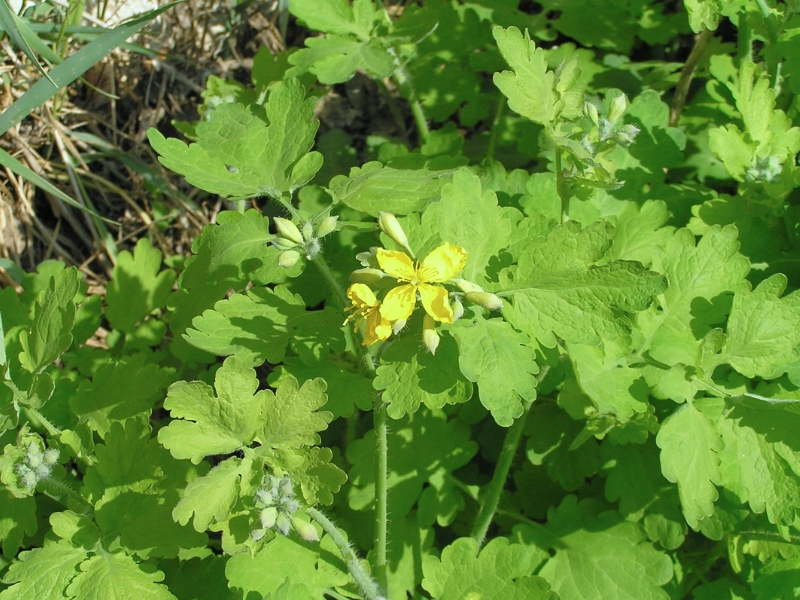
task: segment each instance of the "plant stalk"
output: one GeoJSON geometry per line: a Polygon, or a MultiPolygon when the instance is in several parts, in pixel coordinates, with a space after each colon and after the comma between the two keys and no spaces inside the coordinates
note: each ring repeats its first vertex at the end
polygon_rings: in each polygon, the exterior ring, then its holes
{"type": "Polygon", "coordinates": [[[363,567],[357,555],[338,527],[320,511],[314,508],[309,508],[305,510],[311,519],[320,524],[336,545],[343,557],[350,573],[364,596],[368,600],[385,600],[385,596],[378,585],[366,571],[363,567]]]}
{"type": "Polygon", "coordinates": [[[348,299],[344,290],[337,280],[324,257],[320,253],[311,260],[317,267],[320,272],[331,288],[337,301],[340,305],[340,308],[344,309],[349,304],[348,299]]]}
{"type": "Polygon", "coordinates": [[[695,36],[695,41],[694,46],[681,71],[680,77],[675,89],[672,105],[670,111],[669,126],[673,127],[677,126],[678,121],[683,110],[688,94],[689,89],[697,67],[714,32],[708,29],[705,29],[695,36]]]}
{"type": "Polygon", "coordinates": [[[561,224],[568,220],[569,204],[569,198],[565,189],[564,188],[564,178],[562,168],[562,159],[560,146],[554,142],[555,146],[555,169],[557,192],[561,201],[561,224]]]}
{"type": "Polygon", "coordinates": [[[420,139],[420,144],[424,143],[428,139],[430,132],[422,106],[417,97],[411,81],[411,78],[405,67],[398,64],[392,76],[399,90],[409,103],[418,131],[420,139]]]}
{"type": "Polygon", "coordinates": [[[376,435],[376,456],[375,491],[376,497],[375,512],[376,525],[375,544],[375,574],[379,583],[385,590],[388,586],[387,573],[387,540],[388,518],[388,440],[387,407],[381,396],[377,396],[373,410],[374,428],[376,435]]]}

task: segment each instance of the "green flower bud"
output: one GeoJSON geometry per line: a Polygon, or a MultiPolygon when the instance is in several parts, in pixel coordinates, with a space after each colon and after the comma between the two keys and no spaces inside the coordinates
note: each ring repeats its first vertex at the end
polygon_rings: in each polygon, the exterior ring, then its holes
{"type": "Polygon", "coordinates": [[[466,280],[458,278],[450,280],[454,283],[465,293],[472,292],[482,292],[484,291],[482,287],[476,284],[466,280]]]}
{"type": "Polygon", "coordinates": [[[292,524],[294,528],[303,540],[310,542],[319,542],[319,536],[313,524],[297,517],[292,517],[292,524]]]}
{"type": "Polygon", "coordinates": [[[350,276],[350,281],[354,283],[360,283],[368,285],[379,281],[387,275],[384,272],[378,269],[370,268],[361,268],[363,269],[358,269],[352,272],[350,276]]]}
{"type": "Polygon", "coordinates": [[[290,268],[296,264],[300,257],[300,254],[294,250],[286,250],[279,256],[278,261],[279,266],[287,269],[290,268]]]}
{"type": "Polygon", "coordinates": [[[309,260],[314,260],[321,250],[321,244],[318,238],[313,237],[306,243],[305,248],[306,258],[309,260]]]}
{"type": "Polygon", "coordinates": [[[48,448],[44,453],[44,463],[48,465],[55,465],[60,455],[60,451],[54,448],[48,448]]]}
{"type": "Polygon", "coordinates": [[[452,302],[451,306],[453,311],[454,318],[454,322],[459,320],[463,316],[464,312],[464,308],[461,300],[457,297],[455,297],[452,302]]]}
{"type": "Polygon", "coordinates": [[[275,526],[278,515],[278,510],[274,506],[263,509],[260,513],[259,518],[260,522],[263,528],[267,529],[271,529],[275,526]]]}
{"type": "Polygon", "coordinates": [[[599,117],[597,107],[593,104],[589,102],[585,102],[584,107],[584,114],[597,126],[599,117]]]}
{"type": "Polygon", "coordinates": [[[274,221],[276,225],[277,229],[281,236],[298,244],[304,244],[304,239],[296,225],[290,220],[278,217],[274,217],[274,221]]]}
{"type": "Polygon", "coordinates": [[[378,219],[378,224],[381,230],[399,245],[405,249],[409,249],[409,244],[405,233],[396,217],[391,213],[380,211],[378,219]]]}
{"type": "Polygon", "coordinates": [[[615,97],[611,102],[607,116],[608,120],[615,124],[625,112],[627,107],[627,100],[626,95],[622,94],[615,97]]]}
{"type": "Polygon", "coordinates": [[[251,531],[251,537],[254,541],[258,541],[262,539],[265,535],[267,530],[263,529],[256,529],[251,531]]]}
{"type": "Polygon", "coordinates": [[[335,231],[337,226],[339,216],[328,216],[321,222],[317,229],[317,236],[321,238],[335,231]]]}
{"type": "Polygon", "coordinates": [[[302,235],[305,240],[310,240],[314,233],[313,229],[313,225],[310,221],[306,221],[303,225],[302,230],[302,235]]]}
{"type": "Polygon", "coordinates": [[[423,335],[422,333],[423,342],[429,352],[434,355],[440,341],[440,337],[436,331],[435,326],[435,320],[430,315],[426,314],[423,320],[423,335]]]}
{"type": "Polygon", "coordinates": [[[288,239],[279,236],[271,240],[272,244],[278,248],[282,250],[288,250],[297,247],[298,244],[288,239]]]}
{"type": "Polygon", "coordinates": [[[468,292],[466,295],[467,300],[491,311],[503,309],[503,302],[497,295],[485,292],[468,292]]]}
{"type": "Polygon", "coordinates": [[[407,319],[402,319],[395,321],[392,325],[393,334],[398,336],[406,326],[407,322],[407,319]]]}
{"type": "Polygon", "coordinates": [[[289,517],[284,513],[278,513],[275,525],[278,531],[279,531],[285,536],[287,536],[290,530],[291,526],[291,521],[289,517]]]}

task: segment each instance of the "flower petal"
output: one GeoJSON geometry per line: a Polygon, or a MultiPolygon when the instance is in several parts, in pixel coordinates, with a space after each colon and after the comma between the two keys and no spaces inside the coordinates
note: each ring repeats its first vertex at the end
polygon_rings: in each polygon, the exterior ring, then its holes
{"type": "Polygon", "coordinates": [[[361,310],[365,308],[378,306],[378,302],[376,296],[370,288],[364,284],[358,283],[354,283],[348,288],[347,293],[348,298],[352,301],[353,306],[361,310]]]}
{"type": "Polygon", "coordinates": [[[391,251],[381,248],[377,250],[377,259],[381,268],[385,273],[404,281],[412,281],[416,276],[416,271],[412,260],[404,253],[396,251],[391,251]]]}
{"type": "Polygon", "coordinates": [[[467,253],[465,249],[459,246],[450,243],[446,243],[434,250],[424,259],[418,271],[420,279],[425,282],[442,282],[450,280],[463,270],[466,264],[467,258],[467,253]]]}
{"type": "Polygon", "coordinates": [[[454,323],[454,315],[448,299],[448,293],[446,289],[440,286],[419,284],[418,289],[423,306],[428,314],[436,320],[447,323],[454,323]]]}
{"type": "Polygon", "coordinates": [[[366,320],[366,324],[364,332],[364,345],[370,345],[380,340],[388,339],[392,332],[392,327],[389,321],[382,316],[379,310],[375,309],[369,314],[366,320]]]}
{"type": "Polygon", "coordinates": [[[416,290],[415,286],[409,285],[402,285],[389,290],[383,301],[380,310],[381,315],[390,321],[394,321],[406,319],[412,314],[416,303],[416,290]]]}

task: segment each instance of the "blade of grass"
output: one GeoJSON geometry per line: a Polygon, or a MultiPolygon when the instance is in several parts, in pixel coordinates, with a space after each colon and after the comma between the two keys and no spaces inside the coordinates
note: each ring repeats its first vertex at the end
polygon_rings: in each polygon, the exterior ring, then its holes
{"type": "Polygon", "coordinates": [[[0,0],[0,24],[16,46],[21,49],[31,62],[46,79],[50,86],[57,89],[57,85],[44,69],[20,29],[19,18],[11,8],[7,0],[0,0]]]}
{"type": "Polygon", "coordinates": [[[46,79],[40,79],[21,97],[0,115],[0,136],[21,121],[37,108],[52,97],[61,89],[74,81],[113,50],[137,32],[153,19],[184,0],[177,0],[151,11],[132,21],[108,31],[79,50],[50,71],[50,78],[57,84],[55,88],[46,79]]]}

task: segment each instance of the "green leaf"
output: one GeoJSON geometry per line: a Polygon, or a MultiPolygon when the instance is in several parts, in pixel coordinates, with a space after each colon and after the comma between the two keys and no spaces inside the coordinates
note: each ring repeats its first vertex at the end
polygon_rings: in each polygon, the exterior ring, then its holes
{"type": "Polygon", "coordinates": [[[56,360],[72,344],[72,331],[75,321],[75,306],[73,299],[78,291],[80,280],[80,276],[76,268],[72,267],[57,274],[51,278],[45,290],[36,302],[34,309],[34,316],[29,330],[23,330],[19,336],[23,351],[19,356],[20,364],[27,370],[35,374],[56,360]]]}
{"type": "Polygon", "coordinates": [[[311,29],[323,32],[344,35],[354,35],[365,41],[370,39],[373,27],[382,19],[379,10],[371,0],[354,0],[352,7],[348,0],[293,0],[289,7],[290,12],[311,29]]]}
{"type": "Polygon", "coordinates": [[[231,588],[241,590],[243,595],[249,597],[251,591],[263,596],[277,592],[287,577],[296,581],[300,581],[313,591],[314,600],[325,600],[324,592],[330,588],[346,585],[350,581],[350,577],[338,551],[328,536],[323,536],[318,548],[302,545],[293,539],[279,535],[264,546],[262,550],[252,557],[249,553],[240,553],[230,558],[226,566],[226,576],[231,588]]]}
{"type": "Polygon", "coordinates": [[[691,232],[685,229],[678,230],[663,250],[658,250],[654,258],[653,269],[664,273],[670,282],[670,286],[659,301],[661,311],[653,309],[637,316],[638,323],[650,345],[644,347],[652,357],[668,365],[679,363],[697,365],[702,337],[715,325],[725,320],[721,302],[723,294],[750,288],[744,279],[749,269],[749,261],[738,253],[737,232],[735,226],[711,227],[695,246],[695,239],[691,232]]]}
{"type": "Polygon", "coordinates": [[[756,600],[771,600],[776,598],[789,599],[798,597],[796,591],[800,585],[800,558],[796,557],[790,560],[777,561],[760,570],[752,584],[752,590],[756,595],[756,600]]]}
{"type": "Polygon", "coordinates": [[[3,579],[10,587],[0,592],[0,600],[57,600],[65,597],[65,590],[76,575],[78,566],[86,559],[86,550],[63,541],[56,543],[46,542],[44,547],[22,552],[19,557],[19,561],[10,565],[3,579]]]}
{"type": "Polygon", "coordinates": [[[748,502],[753,512],[759,514],[765,511],[770,522],[788,526],[794,521],[800,499],[800,449],[795,442],[794,448],[790,447],[791,438],[778,435],[787,425],[796,424],[800,418],[796,412],[790,412],[779,406],[767,407],[761,402],[749,399],[736,406],[726,417],[720,417],[715,425],[725,446],[719,454],[722,485],[736,495],[742,503],[748,502]]]}
{"type": "Polygon", "coordinates": [[[375,394],[372,384],[372,380],[362,375],[351,371],[330,361],[325,361],[309,365],[296,358],[287,357],[269,376],[268,381],[271,386],[275,387],[288,377],[295,377],[301,385],[307,381],[316,377],[320,377],[326,381],[328,387],[326,392],[328,400],[324,408],[333,414],[334,418],[343,417],[349,417],[353,414],[356,407],[363,411],[370,410],[373,405],[375,394]]]}
{"type": "Polygon", "coordinates": [[[450,329],[459,344],[459,365],[464,376],[477,384],[481,403],[489,410],[497,423],[504,427],[510,426],[523,412],[522,400],[530,402],[536,399],[536,373],[540,372],[535,360],[535,353],[527,336],[516,331],[502,319],[485,319],[477,317],[473,320],[461,319],[450,329]]]}
{"type": "Polygon", "coordinates": [[[524,545],[510,544],[506,538],[494,538],[479,552],[478,542],[471,538],[460,538],[443,550],[441,559],[431,555],[424,559],[422,587],[431,594],[434,599],[480,598],[486,600],[558,600],[559,596],[550,590],[549,584],[541,577],[528,575],[533,569],[532,559],[533,555],[524,545]]]}
{"type": "MultiPolygon", "coordinates": [[[[441,469],[451,472],[469,463],[477,451],[477,444],[470,439],[469,427],[458,420],[447,421],[446,416],[439,411],[432,413],[426,409],[421,409],[412,415],[408,415],[394,424],[388,436],[388,452],[392,458],[388,480],[390,512],[397,518],[405,517],[417,501],[424,485],[441,469]]],[[[349,475],[352,486],[349,496],[349,506],[355,510],[371,510],[374,503],[375,483],[375,433],[373,429],[363,437],[348,446],[347,458],[352,467],[349,475]]]]}
{"type": "Polygon", "coordinates": [[[138,414],[149,413],[152,409],[166,383],[169,371],[154,364],[145,364],[148,355],[140,352],[134,355],[122,357],[119,361],[109,363],[99,367],[91,381],[82,381],[75,395],[69,401],[70,406],[75,413],[88,419],[91,426],[104,438],[113,421],[123,421],[138,414]]]}
{"type": "Polygon", "coordinates": [[[333,351],[338,354],[345,351],[346,345],[344,329],[342,323],[342,312],[326,305],[323,310],[315,311],[307,311],[292,319],[291,323],[292,329],[291,347],[306,365],[312,365],[321,366],[320,361],[325,361],[333,351]]]}
{"type": "MultiPolygon", "coordinates": [[[[329,448],[312,447],[303,450],[285,451],[280,453],[283,457],[291,456],[291,479],[300,486],[303,496],[307,504],[312,506],[318,503],[329,505],[333,503],[333,494],[337,493],[347,480],[346,474],[337,465],[332,463],[333,453],[329,448]]],[[[273,462],[277,463],[281,462],[273,457],[273,462]]]]}
{"type": "Polygon", "coordinates": [[[187,329],[184,338],[195,347],[220,356],[236,356],[246,367],[255,367],[266,361],[275,365],[283,360],[291,332],[290,321],[305,314],[303,301],[282,285],[273,290],[268,288],[251,288],[246,294],[235,294],[216,303],[213,310],[206,310],[192,321],[193,328],[187,329]]]}
{"type": "Polygon", "coordinates": [[[14,557],[22,545],[24,536],[33,536],[38,528],[38,522],[36,516],[36,503],[33,497],[17,498],[3,486],[0,490],[0,539],[4,556],[8,558],[14,557]]]}
{"type": "Polygon", "coordinates": [[[332,419],[332,414],[326,411],[317,411],[327,403],[325,381],[319,378],[307,381],[300,388],[296,379],[289,377],[279,383],[274,396],[270,395],[263,410],[263,426],[257,437],[258,442],[265,447],[280,449],[298,448],[320,444],[319,432],[325,430],[332,419]]]}
{"type": "Polygon", "coordinates": [[[713,357],[713,364],[703,366],[710,373],[716,365],[726,362],[748,378],[757,377],[771,378],[782,372],[782,367],[796,361],[800,356],[797,347],[800,343],[800,292],[796,291],[782,298],[787,282],[786,276],[778,273],[762,281],[755,290],[735,293],[727,325],[727,336],[721,353],[713,357]]]}
{"type": "Polygon", "coordinates": [[[667,289],[663,276],[645,269],[640,263],[625,261],[617,261],[596,265],[612,244],[614,229],[610,223],[598,222],[581,230],[578,223],[570,221],[553,229],[546,237],[531,242],[521,255],[516,269],[504,269],[500,276],[505,295],[513,295],[514,305],[504,310],[504,315],[511,324],[534,337],[547,347],[555,347],[557,336],[567,341],[595,345],[604,340],[616,340],[628,334],[631,324],[619,311],[632,312],[644,310],[652,303],[654,296],[667,289]]]}
{"type": "Polygon", "coordinates": [[[176,459],[189,459],[196,465],[207,455],[230,454],[251,444],[264,424],[266,407],[274,397],[270,390],[257,391],[258,380],[253,369],[244,367],[238,358],[229,356],[215,375],[216,396],[213,387],[198,381],[190,382],[180,381],[170,386],[164,408],[170,411],[173,421],[159,431],[158,440],[176,459]]]}
{"type": "Polygon", "coordinates": [[[107,286],[105,315],[111,326],[125,333],[132,333],[138,324],[152,311],[166,306],[167,298],[172,290],[176,275],[174,271],[167,269],[160,272],[162,256],[161,252],[153,248],[147,238],[142,238],[136,245],[132,254],[128,251],[121,252],[117,258],[117,263],[112,274],[112,279],[107,286]]]}
{"type": "Polygon", "coordinates": [[[71,543],[76,546],[79,546],[87,550],[92,550],[99,541],[101,534],[92,520],[87,516],[78,514],[69,510],[64,512],[52,513],[49,518],[53,531],[57,536],[71,543]]]}
{"type": "Polygon", "coordinates": [[[451,174],[451,171],[436,171],[423,168],[414,170],[385,167],[380,162],[368,162],[362,166],[352,168],[348,176],[339,175],[330,180],[329,191],[335,202],[341,202],[349,207],[366,213],[377,218],[379,212],[383,211],[401,215],[410,213],[424,209],[428,204],[439,199],[442,188],[451,174]]]}
{"type": "Polygon", "coordinates": [[[383,390],[382,400],[388,403],[387,411],[390,417],[398,419],[409,413],[415,413],[422,403],[430,409],[439,409],[448,404],[456,404],[468,401],[472,397],[473,386],[461,373],[458,368],[459,352],[457,345],[451,336],[443,334],[435,357],[420,346],[419,339],[414,336],[406,336],[398,340],[384,352],[373,384],[376,390],[383,390]]]}
{"type": "Polygon", "coordinates": [[[225,576],[225,566],[229,557],[212,555],[201,558],[194,558],[187,560],[165,560],[159,561],[159,567],[165,574],[164,584],[181,600],[238,600],[235,592],[228,588],[225,576]]]}
{"type": "Polygon", "coordinates": [[[319,37],[307,38],[305,42],[306,48],[293,53],[288,61],[296,67],[289,74],[299,74],[303,72],[313,73],[322,84],[331,85],[342,83],[348,80],[360,69],[376,77],[382,78],[391,76],[396,67],[395,59],[383,40],[376,38],[366,41],[355,40],[347,36],[328,34],[325,38],[319,37]]]}
{"type": "Polygon", "coordinates": [[[714,511],[714,503],[719,496],[715,486],[722,483],[719,454],[725,446],[710,417],[689,404],[680,407],[675,413],[665,420],[656,438],[656,442],[661,450],[661,466],[664,476],[670,481],[677,484],[684,516],[689,525],[695,530],[701,520],[712,515],[714,511]]]}
{"type": "MultiPolygon", "coordinates": [[[[555,555],[538,572],[562,598],[580,598],[602,600],[608,598],[635,598],[639,600],[666,600],[670,597],[661,587],[669,582],[673,575],[672,561],[666,553],[656,550],[647,540],[641,525],[622,520],[618,513],[612,511],[597,513],[597,501],[589,498],[578,503],[576,496],[567,496],[558,508],[549,510],[547,528],[560,537],[564,545],[555,549],[555,555]]],[[[522,525],[515,528],[523,531],[530,526],[522,525]]]]}
{"type": "Polygon", "coordinates": [[[117,553],[113,554],[106,553],[88,559],[80,565],[80,572],[72,581],[66,591],[66,596],[90,600],[107,600],[111,598],[129,600],[140,598],[148,598],[148,600],[177,600],[165,586],[157,584],[164,578],[162,571],[144,571],[129,555],[117,553]]]}
{"type": "Polygon", "coordinates": [[[480,179],[468,169],[464,167],[454,173],[452,182],[445,185],[442,189],[440,201],[429,206],[423,215],[423,226],[430,220],[442,240],[465,248],[468,254],[466,267],[459,276],[476,283],[484,283],[484,272],[491,258],[497,255],[501,249],[507,247],[513,228],[512,223],[505,215],[508,209],[502,209],[498,204],[496,194],[490,190],[482,191],[480,179]]]}
{"type": "Polygon", "coordinates": [[[606,255],[609,260],[635,260],[647,266],[652,264],[655,247],[663,247],[674,231],[672,227],[664,227],[670,216],[667,204],[659,200],[647,200],[640,206],[635,202],[627,203],[620,213],[616,214],[616,232],[613,245],[606,255]]]}
{"type": "Polygon", "coordinates": [[[689,13],[689,20],[691,28],[695,33],[699,33],[704,29],[716,30],[722,8],[720,0],[686,0],[685,5],[689,13]]]}
{"type": "Polygon", "coordinates": [[[197,125],[198,142],[188,145],[175,138],[167,139],[154,129],[147,130],[151,146],[160,154],[160,162],[170,169],[186,177],[187,182],[206,191],[228,197],[246,198],[266,195],[275,198],[288,194],[308,182],[322,165],[322,156],[317,152],[310,152],[319,123],[313,119],[315,98],[306,99],[302,85],[295,79],[290,78],[276,85],[272,90],[265,108],[269,125],[250,112],[245,106],[235,103],[222,103],[211,113],[208,120],[197,125]]]}

